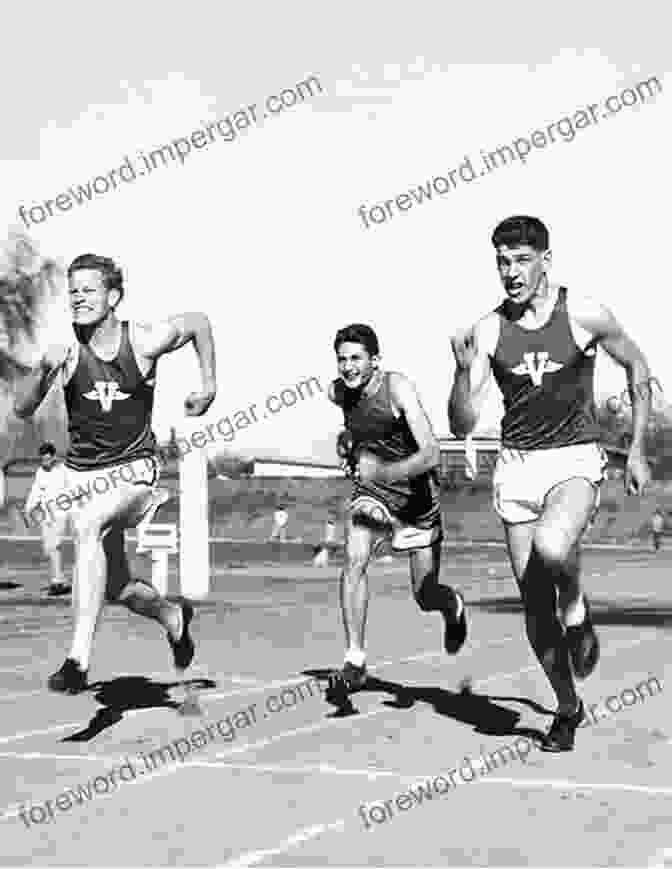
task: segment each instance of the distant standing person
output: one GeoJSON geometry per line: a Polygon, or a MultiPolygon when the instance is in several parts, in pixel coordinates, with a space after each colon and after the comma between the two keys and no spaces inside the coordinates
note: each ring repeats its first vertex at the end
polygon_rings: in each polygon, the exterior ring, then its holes
{"type": "Polygon", "coordinates": [[[273,528],[270,539],[272,541],[277,539],[281,542],[286,542],[287,536],[288,513],[284,505],[279,505],[274,512],[273,521],[273,528]]]}
{"type": "Polygon", "coordinates": [[[39,522],[44,552],[50,564],[49,596],[62,596],[71,593],[71,586],[64,580],[61,547],[68,528],[68,513],[61,510],[52,511],[48,501],[53,501],[67,489],[66,469],[64,464],[57,459],[54,443],[46,442],[39,447],[40,466],[37,471],[24,508],[24,514],[30,522],[31,515],[38,513],[37,522],[39,522]]]}
{"type": "Polygon", "coordinates": [[[336,527],[336,522],[334,517],[330,515],[327,520],[325,528],[325,534],[324,541],[327,545],[335,543],[336,527]]]}
{"type": "Polygon", "coordinates": [[[326,520],[323,540],[315,549],[315,555],[313,561],[314,566],[325,567],[329,566],[329,558],[330,548],[334,546],[336,533],[336,527],[335,518],[330,514],[326,520]]]}
{"type": "Polygon", "coordinates": [[[661,546],[661,540],[664,529],[665,522],[664,515],[659,507],[654,513],[651,522],[654,551],[658,552],[661,546]]]}

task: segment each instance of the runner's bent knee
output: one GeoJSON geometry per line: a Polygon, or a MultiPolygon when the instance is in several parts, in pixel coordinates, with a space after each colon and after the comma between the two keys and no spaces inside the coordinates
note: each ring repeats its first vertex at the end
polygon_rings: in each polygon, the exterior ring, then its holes
{"type": "Polygon", "coordinates": [[[534,544],[539,554],[546,560],[554,562],[563,563],[567,561],[576,543],[575,535],[572,530],[560,527],[540,524],[536,530],[534,544]]]}

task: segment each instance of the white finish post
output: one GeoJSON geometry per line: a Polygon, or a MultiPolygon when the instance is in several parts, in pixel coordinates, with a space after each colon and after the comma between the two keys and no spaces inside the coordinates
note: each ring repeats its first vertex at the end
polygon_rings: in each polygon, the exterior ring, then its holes
{"type": "Polygon", "coordinates": [[[201,599],[207,597],[210,587],[209,528],[207,458],[204,450],[193,446],[190,440],[190,428],[185,424],[180,440],[179,478],[180,492],[179,512],[180,516],[179,560],[181,594],[192,599],[201,599]],[[191,450],[186,453],[185,439],[191,450]]]}
{"type": "Polygon", "coordinates": [[[464,441],[465,459],[465,476],[470,480],[475,480],[478,474],[477,457],[477,450],[472,434],[466,436],[464,441]]]}
{"type": "Polygon", "coordinates": [[[152,564],[152,584],[161,596],[165,597],[168,592],[168,550],[155,550],[151,552],[152,564]]]}

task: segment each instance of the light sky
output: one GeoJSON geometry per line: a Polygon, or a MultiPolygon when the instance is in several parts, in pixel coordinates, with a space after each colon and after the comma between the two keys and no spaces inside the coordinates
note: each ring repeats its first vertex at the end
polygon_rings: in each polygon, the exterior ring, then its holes
{"type": "MultiPolygon", "coordinates": [[[[369,322],[379,331],[385,365],[415,380],[438,434],[448,434],[445,406],[453,371],[449,336],[498,304],[500,289],[489,239],[496,222],[513,213],[532,213],[548,223],[554,255],[553,279],[604,300],[640,343],[665,390],[672,384],[667,338],[667,263],[671,128],[667,3],[567,3],[468,4],[371,2],[307,3],[117,3],[111,8],[67,2],[4,9],[2,66],[6,119],[0,144],[4,226],[19,225],[17,207],[37,204],[183,135],[315,74],[324,92],[246,132],[231,144],[219,140],[186,158],[47,220],[30,231],[44,253],[66,262],[88,250],[117,258],[127,274],[124,316],[149,320],[188,310],[204,310],[214,323],[218,360],[219,396],[204,423],[234,412],[313,375],[325,386],[336,373],[332,343],[336,329],[350,321],[369,322]],[[490,150],[656,75],[664,88],[657,97],[530,155],[526,165],[512,164],[367,230],[356,210],[398,195],[490,150]]],[[[330,456],[341,418],[325,399],[312,398],[238,433],[235,447],[276,449],[281,456],[330,456]]],[[[161,363],[154,427],[160,436],[182,421],[182,398],[200,384],[193,354],[188,348],[161,363]]],[[[624,374],[601,358],[598,365],[597,394],[621,392],[624,374]]],[[[479,428],[488,430],[498,422],[499,402],[492,400],[479,428]]],[[[67,334],[67,320],[61,319],[53,332],[67,334]]]]}

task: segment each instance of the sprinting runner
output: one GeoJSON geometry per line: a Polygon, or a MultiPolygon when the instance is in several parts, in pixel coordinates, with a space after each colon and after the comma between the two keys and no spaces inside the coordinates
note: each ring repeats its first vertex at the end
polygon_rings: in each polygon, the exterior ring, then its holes
{"type": "Polygon", "coordinates": [[[194,610],[188,602],[177,604],[162,598],[150,584],[131,579],[124,543],[124,530],[135,526],[159,503],[153,499],[159,475],[155,438],[151,426],[157,359],[192,342],[200,365],[203,389],[186,397],[185,408],[187,416],[201,416],[210,406],[216,394],[215,357],[211,327],[206,314],[186,313],[152,325],[119,321],[115,311],[124,294],[122,272],[110,258],[86,254],[75,259],[68,269],[70,300],[76,342],[70,347],[52,347],[16,396],[15,411],[26,418],[36,410],[57,377],[62,378],[69,423],[70,443],[66,458],[67,489],[75,502],[70,511],[76,542],[76,567],[73,600],[75,625],[71,651],[60,670],[48,680],[51,690],[76,694],[85,689],[94,632],[105,599],[122,603],[134,612],[157,621],[166,629],[177,669],[184,670],[193,660],[194,646],[189,629],[194,610]]]}
{"type": "Polygon", "coordinates": [[[345,524],[345,566],[341,575],[341,603],[347,647],[343,669],[332,674],[327,698],[342,706],[349,694],[362,688],[366,680],[365,626],[369,596],[367,570],[374,546],[381,538],[391,538],[393,550],[409,552],[411,582],[415,600],[423,612],[440,612],[445,619],[444,645],[447,652],[456,654],[465,642],[467,631],[465,604],[460,593],[439,583],[442,531],[437,468],[440,456],[438,443],[414,385],[401,374],[381,370],[378,338],[370,325],[353,324],[338,331],[334,344],[340,377],[330,384],[329,398],[343,410],[346,431],[339,436],[339,454],[344,460],[354,481],[345,524]]]}
{"type": "Polygon", "coordinates": [[[544,745],[550,751],[572,750],[576,731],[584,716],[584,707],[575,690],[574,677],[586,678],[598,664],[599,644],[579,578],[579,542],[597,504],[607,458],[600,447],[593,395],[595,356],[598,345],[626,370],[633,406],[633,434],[624,482],[628,493],[641,494],[651,478],[643,449],[651,395],[636,388],[650,376],[644,356],[609,310],[591,298],[550,283],[548,273],[551,260],[548,231],[541,221],[532,217],[511,217],[496,227],[492,239],[497,255],[497,265],[507,299],[494,311],[451,341],[457,366],[449,403],[450,428],[460,438],[474,430],[493,375],[504,400],[500,453],[493,477],[494,507],[503,521],[512,568],[522,594],[528,639],[557,696],[558,708],[544,745]]]}
{"type": "Polygon", "coordinates": [[[60,596],[69,594],[72,588],[64,579],[61,549],[68,526],[68,514],[60,510],[50,509],[51,503],[67,489],[66,475],[67,471],[63,463],[57,460],[55,446],[49,442],[45,442],[39,447],[40,464],[23,510],[24,515],[33,519],[33,514],[37,513],[36,519],[40,527],[44,552],[50,564],[49,596],[60,596]]]}

